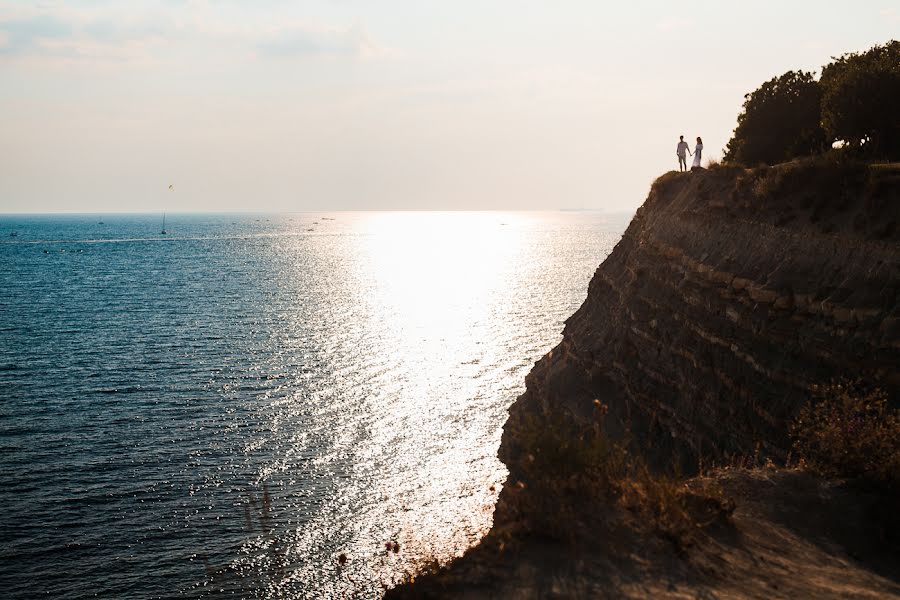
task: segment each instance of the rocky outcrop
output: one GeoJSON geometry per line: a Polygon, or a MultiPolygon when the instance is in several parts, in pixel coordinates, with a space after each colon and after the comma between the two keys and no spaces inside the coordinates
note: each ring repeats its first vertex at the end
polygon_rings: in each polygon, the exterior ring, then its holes
{"type": "Polygon", "coordinates": [[[757,453],[783,459],[789,450],[788,423],[809,396],[810,386],[841,377],[877,382],[897,401],[900,382],[900,168],[815,161],[754,170],[724,168],[681,174],[672,172],[658,179],[617,246],[595,273],[582,307],[566,323],[562,342],[537,363],[527,378],[527,390],[511,408],[499,454],[510,470],[510,483],[519,479],[518,462],[529,453],[516,436],[523,416],[552,415],[590,422],[596,399],[609,406],[607,425],[613,437],[629,436],[650,461],[664,467],[675,460],[688,473],[702,461],[720,462],[727,457],[757,453]]]}

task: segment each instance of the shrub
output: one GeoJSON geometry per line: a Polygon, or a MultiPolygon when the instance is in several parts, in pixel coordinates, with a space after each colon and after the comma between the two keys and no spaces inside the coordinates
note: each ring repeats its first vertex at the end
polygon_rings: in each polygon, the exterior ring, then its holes
{"type": "Polygon", "coordinates": [[[558,415],[541,418],[529,415],[520,422],[517,433],[525,455],[521,465],[522,481],[509,484],[511,491],[506,497],[526,532],[577,543],[582,532],[593,530],[587,523],[624,509],[634,518],[633,527],[651,531],[670,541],[679,549],[689,545],[697,529],[731,514],[735,505],[721,494],[721,490],[689,488],[682,477],[652,472],[639,456],[629,453],[623,444],[610,441],[603,431],[602,422],[606,413],[605,406],[597,403],[597,423],[577,425],[558,415]]]}
{"type": "Polygon", "coordinates": [[[540,480],[548,474],[555,478],[587,477],[609,482],[621,477],[626,469],[625,451],[617,444],[611,442],[600,430],[599,426],[584,430],[558,416],[541,419],[529,414],[525,419],[520,438],[523,447],[528,448],[525,471],[540,480]]]}
{"type": "Polygon", "coordinates": [[[618,482],[624,478],[628,469],[627,454],[621,446],[611,442],[599,430],[599,426],[585,430],[575,426],[573,422],[558,415],[547,416],[526,415],[519,423],[517,435],[524,454],[519,462],[521,479],[507,484],[509,504],[526,532],[574,542],[583,526],[583,521],[591,516],[590,505],[609,503],[619,492],[618,482]]]}
{"type": "Polygon", "coordinates": [[[842,142],[851,149],[863,150],[872,157],[900,158],[900,51],[900,42],[892,41],[883,46],[877,45],[865,52],[845,54],[824,67],[820,83],[822,90],[822,123],[830,139],[842,142]]]}
{"type": "Polygon", "coordinates": [[[723,161],[727,163],[749,165],[780,163],[798,157],[820,152],[825,146],[825,131],[820,127],[821,89],[812,72],[789,71],[766,82],[753,92],[745,95],[745,102],[732,138],[727,145],[723,161]]]}
{"type": "Polygon", "coordinates": [[[751,172],[755,180],[753,191],[758,197],[784,200],[790,197],[803,197],[808,206],[837,206],[844,202],[853,200],[859,189],[863,188],[869,172],[868,164],[855,160],[843,153],[833,151],[819,156],[806,158],[772,168],[762,168],[751,172]]]}
{"type": "Polygon", "coordinates": [[[802,409],[791,430],[796,457],[811,469],[824,475],[857,479],[896,490],[900,485],[900,411],[888,407],[886,394],[878,389],[865,389],[861,383],[834,383],[829,385],[813,388],[815,398],[802,409]]]}

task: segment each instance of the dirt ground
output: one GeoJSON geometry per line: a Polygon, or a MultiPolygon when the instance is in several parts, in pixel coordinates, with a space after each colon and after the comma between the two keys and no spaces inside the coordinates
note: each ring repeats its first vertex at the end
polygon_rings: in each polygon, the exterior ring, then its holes
{"type": "Polygon", "coordinates": [[[686,548],[656,536],[638,532],[626,524],[607,528],[588,544],[573,545],[557,541],[528,539],[513,540],[497,528],[475,548],[440,572],[424,576],[388,592],[387,598],[533,599],[544,598],[670,598],[713,599],[762,598],[900,598],[900,556],[896,539],[887,539],[889,526],[884,517],[894,512],[878,497],[840,482],[827,482],[804,472],[780,469],[733,470],[722,471],[711,477],[737,505],[729,520],[701,530],[686,548]]]}

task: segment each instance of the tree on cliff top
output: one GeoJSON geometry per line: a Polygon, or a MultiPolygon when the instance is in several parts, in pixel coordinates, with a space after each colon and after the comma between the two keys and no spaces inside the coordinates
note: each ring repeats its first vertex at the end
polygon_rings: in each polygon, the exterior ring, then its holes
{"type": "Polygon", "coordinates": [[[900,42],[892,40],[883,46],[877,45],[865,52],[845,54],[824,67],[820,83],[822,88],[822,123],[831,141],[843,141],[850,149],[859,149],[871,157],[900,159],[900,42]]]}
{"type": "Polygon", "coordinates": [[[826,135],[820,124],[822,91],[812,72],[789,71],[766,82],[753,92],[745,95],[742,113],[738,117],[738,125],[726,147],[724,162],[750,165],[780,163],[796,157],[817,153],[825,148],[826,135]]]}

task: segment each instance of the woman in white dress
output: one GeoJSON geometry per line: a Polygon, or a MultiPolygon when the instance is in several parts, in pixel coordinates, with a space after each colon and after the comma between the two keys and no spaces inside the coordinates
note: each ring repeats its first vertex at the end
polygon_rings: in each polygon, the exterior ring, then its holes
{"type": "Polygon", "coordinates": [[[692,169],[695,168],[699,168],[701,165],[701,155],[703,147],[702,139],[698,136],[696,139],[696,144],[695,149],[693,155],[694,157],[692,165],[692,169]]]}

